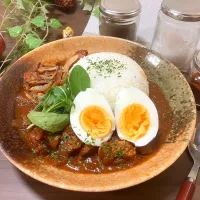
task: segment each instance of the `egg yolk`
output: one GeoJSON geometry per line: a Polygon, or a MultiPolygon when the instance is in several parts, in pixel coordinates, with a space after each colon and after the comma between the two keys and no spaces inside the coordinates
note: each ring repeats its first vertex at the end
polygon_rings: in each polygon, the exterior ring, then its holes
{"type": "Polygon", "coordinates": [[[91,137],[96,138],[103,138],[107,136],[110,132],[112,128],[112,120],[110,115],[107,111],[102,108],[98,106],[88,106],[81,112],[80,119],[80,123],[85,132],[87,132],[91,137]]]}
{"type": "Polygon", "coordinates": [[[139,104],[132,104],[128,106],[127,106],[122,112],[119,119],[119,129],[123,136],[128,139],[133,140],[137,140],[137,139],[142,137],[147,133],[150,123],[149,113],[145,107],[139,104]]]}

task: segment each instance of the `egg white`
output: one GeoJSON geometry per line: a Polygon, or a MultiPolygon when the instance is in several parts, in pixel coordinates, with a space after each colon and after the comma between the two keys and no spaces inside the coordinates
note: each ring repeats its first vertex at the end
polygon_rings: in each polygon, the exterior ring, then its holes
{"type": "Polygon", "coordinates": [[[116,53],[106,52],[103,52],[92,54],[81,59],[73,66],[79,65],[83,67],[88,73],[90,77],[91,81],[91,87],[98,90],[102,94],[106,97],[112,109],[114,110],[115,101],[118,93],[122,88],[136,87],[144,92],[149,96],[149,84],[146,76],[142,68],[132,59],[124,55],[116,53]],[[101,73],[99,73],[95,66],[91,64],[91,62],[96,63],[100,63],[108,60],[112,60],[114,64],[116,59],[120,64],[119,65],[125,66],[119,69],[114,69],[117,65],[113,64],[111,67],[112,73],[110,73],[101,65],[101,73]]]}
{"type": "Polygon", "coordinates": [[[134,146],[140,147],[144,146],[151,142],[156,136],[158,131],[159,123],[158,113],[156,108],[154,104],[151,100],[145,93],[140,90],[136,88],[132,87],[133,88],[127,88],[121,89],[119,93],[118,94],[115,105],[115,113],[116,127],[119,138],[123,140],[126,140],[134,144],[136,145],[134,146]],[[120,132],[119,127],[119,119],[121,114],[125,108],[133,103],[143,105],[147,110],[149,112],[150,122],[149,128],[146,134],[142,137],[135,140],[135,141],[125,138],[123,134],[120,132]]]}
{"type": "Polygon", "coordinates": [[[115,121],[113,113],[109,104],[103,95],[102,95],[97,91],[95,89],[89,88],[84,92],[80,92],[76,97],[74,101],[75,107],[71,108],[70,119],[71,126],[74,132],[79,139],[83,142],[90,145],[97,146],[101,146],[101,144],[107,141],[111,138],[112,134],[115,129],[115,121]],[[105,110],[110,114],[112,121],[112,128],[109,134],[105,137],[100,139],[101,138],[93,138],[86,133],[88,132],[85,132],[80,123],[80,116],[82,111],[89,106],[99,106],[105,110]]]}

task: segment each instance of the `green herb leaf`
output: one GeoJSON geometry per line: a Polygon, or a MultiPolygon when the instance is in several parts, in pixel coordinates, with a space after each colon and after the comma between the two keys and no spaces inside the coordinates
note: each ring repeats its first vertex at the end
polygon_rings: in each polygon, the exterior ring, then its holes
{"type": "Polygon", "coordinates": [[[7,29],[8,31],[10,36],[14,38],[18,37],[22,32],[22,27],[20,26],[14,26],[16,27],[8,28],[7,29]]]}
{"type": "Polygon", "coordinates": [[[63,26],[57,19],[53,18],[50,19],[50,24],[51,28],[56,29],[63,27],[63,26]]]}
{"type": "Polygon", "coordinates": [[[44,16],[36,16],[35,18],[31,20],[31,23],[35,25],[35,26],[39,28],[43,28],[45,25],[45,20],[44,16]]]}
{"type": "Polygon", "coordinates": [[[58,86],[53,88],[47,93],[43,96],[41,100],[42,100],[36,107],[34,110],[36,111],[49,112],[60,113],[65,114],[70,112],[71,111],[71,107],[74,105],[71,96],[71,91],[69,87],[65,84],[62,86],[58,86]]]}
{"type": "Polygon", "coordinates": [[[69,79],[69,81],[71,88],[72,92],[74,96],[75,97],[79,92],[84,91],[88,88],[90,88],[90,78],[88,74],[84,68],[78,65],[76,66],[75,66],[71,72],[69,79]]]}
{"type": "Polygon", "coordinates": [[[25,39],[26,44],[28,45],[29,49],[31,49],[31,50],[36,48],[40,46],[40,45],[45,41],[38,38],[33,34],[28,34],[25,39]]]}
{"type": "Polygon", "coordinates": [[[16,0],[16,6],[18,9],[25,10],[25,8],[23,4],[23,1],[21,0],[16,0]]]}
{"type": "Polygon", "coordinates": [[[27,115],[30,121],[37,126],[43,129],[44,130],[54,133],[60,131],[62,131],[69,123],[69,114],[62,114],[50,113],[40,112],[32,111],[27,115]]]}

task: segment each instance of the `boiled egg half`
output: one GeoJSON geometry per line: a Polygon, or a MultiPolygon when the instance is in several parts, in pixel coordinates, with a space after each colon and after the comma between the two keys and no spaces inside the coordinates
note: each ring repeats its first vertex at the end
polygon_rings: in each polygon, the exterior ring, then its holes
{"type": "Polygon", "coordinates": [[[159,122],[157,110],[154,104],[148,96],[143,92],[136,88],[132,87],[130,88],[125,88],[120,90],[117,97],[115,105],[115,116],[117,131],[119,138],[123,140],[126,140],[132,143],[137,147],[141,147],[146,145],[152,141],[156,137],[158,130],[159,122]]]}
{"type": "Polygon", "coordinates": [[[96,146],[101,146],[101,144],[109,140],[110,139],[115,128],[114,116],[109,104],[103,95],[98,92],[97,90],[90,88],[89,87],[86,91],[82,92],[79,93],[76,97],[74,101],[75,106],[71,109],[70,118],[70,122],[73,130],[76,135],[80,140],[86,144],[96,146]]]}

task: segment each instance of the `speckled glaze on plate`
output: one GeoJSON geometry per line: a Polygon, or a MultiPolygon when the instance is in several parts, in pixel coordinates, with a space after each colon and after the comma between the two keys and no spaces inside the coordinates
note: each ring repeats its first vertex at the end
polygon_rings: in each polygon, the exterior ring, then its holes
{"type": "Polygon", "coordinates": [[[189,140],[192,136],[194,131],[196,120],[196,110],[193,95],[187,82],[175,66],[154,52],[138,44],[115,38],[96,36],[88,36],[84,37],[76,37],[57,41],[44,45],[21,58],[6,72],[0,82],[0,137],[0,148],[9,161],[26,174],[44,183],[60,188],[78,191],[87,191],[91,192],[98,191],[108,191],[120,189],[136,185],[148,180],[162,172],[175,162],[187,147],[189,140]],[[102,52],[115,52],[127,55],[135,60],[147,73],[148,79],[156,83],[161,87],[173,110],[173,127],[167,140],[172,141],[177,140],[173,143],[167,143],[163,144],[159,151],[153,156],[145,162],[135,167],[129,169],[108,174],[82,174],[59,169],[55,167],[45,164],[28,151],[23,143],[19,138],[17,132],[13,129],[11,125],[14,114],[14,99],[19,91],[23,81],[23,73],[28,70],[39,62],[47,61],[57,59],[62,60],[68,57],[77,51],[85,48],[89,53],[102,52]]]}

